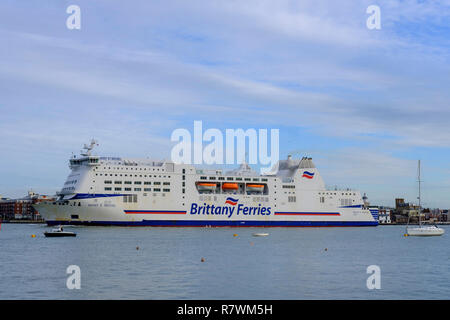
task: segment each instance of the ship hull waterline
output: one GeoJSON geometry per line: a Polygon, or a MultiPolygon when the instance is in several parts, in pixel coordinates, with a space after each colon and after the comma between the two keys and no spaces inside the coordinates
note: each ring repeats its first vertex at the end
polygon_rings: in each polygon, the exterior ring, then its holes
{"type": "Polygon", "coordinates": [[[153,220],[131,221],[84,221],[68,220],[64,221],[60,220],[51,221],[49,220],[45,222],[50,226],[63,225],[101,226],[114,226],[137,227],[300,227],[370,227],[377,226],[378,222],[364,221],[283,221],[207,221],[169,220],[153,220]]]}

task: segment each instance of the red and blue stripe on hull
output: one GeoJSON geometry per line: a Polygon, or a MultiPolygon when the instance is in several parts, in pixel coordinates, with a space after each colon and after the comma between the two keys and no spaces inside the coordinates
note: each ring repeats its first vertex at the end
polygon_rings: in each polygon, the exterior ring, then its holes
{"type": "Polygon", "coordinates": [[[75,225],[98,226],[126,226],[171,227],[204,227],[208,226],[215,227],[346,227],[369,226],[378,226],[378,221],[279,221],[275,220],[271,221],[234,220],[152,220],[130,221],[84,221],[74,220],[60,221],[50,220],[46,222],[49,226],[60,225],[75,225]]]}

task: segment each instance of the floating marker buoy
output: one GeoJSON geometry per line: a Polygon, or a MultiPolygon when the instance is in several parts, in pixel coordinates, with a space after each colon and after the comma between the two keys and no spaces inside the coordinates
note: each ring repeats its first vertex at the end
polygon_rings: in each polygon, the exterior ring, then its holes
{"type": "Polygon", "coordinates": [[[404,235],[405,237],[409,236],[406,232],[404,235]]]}
{"type": "Polygon", "coordinates": [[[34,238],[37,236],[34,234],[32,234],[31,237],[34,238]]]}
{"type": "Polygon", "coordinates": [[[237,234],[233,234],[234,237],[237,237],[239,235],[237,234]]]}

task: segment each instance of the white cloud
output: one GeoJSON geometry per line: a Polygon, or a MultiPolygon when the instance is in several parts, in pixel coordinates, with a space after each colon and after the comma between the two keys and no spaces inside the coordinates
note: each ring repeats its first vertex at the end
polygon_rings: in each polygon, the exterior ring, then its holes
{"type": "MultiPolygon", "coordinates": [[[[105,144],[106,150],[111,151],[118,146],[128,153],[142,152],[142,144],[156,144],[159,154],[167,150],[167,130],[189,126],[194,118],[242,127],[246,125],[255,127],[280,126],[307,127],[309,133],[318,137],[356,142],[365,141],[372,146],[383,146],[386,153],[398,148],[423,146],[450,147],[450,127],[445,123],[450,118],[448,84],[450,72],[448,48],[445,41],[428,43],[423,39],[427,31],[405,29],[399,25],[433,22],[433,26],[448,26],[448,2],[408,1],[381,1],[383,27],[379,33],[371,32],[365,28],[366,8],[372,1],[355,2],[279,1],[175,1],[171,6],[162,3],[136,2],[134,6],[124,6],[119,2],[104,4],[81,2],[85,18],[101,12],[104,19],[90,19],[88,24],[83,22],[82,33],[73,33],[53,28],[54,11],[47,16],[33,15],[33,10],[24,10],[24,19],[15,22],[6,17],[9,24],[1,33],[5,50],[0,51],[0,108],[12,114],[0,120],[0,134],[8,138],[9,150],[22,147],[62,146],[64,153],[95,133],[97,138],[114,141],[105,144]],[[47,20],[50,24],[23,24],[29,14],[35,19],[47,20]],[[39,119],[29,117],[26,112],[39,107],[41,112],[39,119]]],[[[385,161],[401,172],[403,161],[374,154],[370,163],[365,157],[354,159],[362,167],[354,172],[362,175],[365,168],[375,168],[385,161]]],[[[434,31],[433,36],[439,39],[444,36],[434,31]]],[[[369,180],[378,177],[365,175],[369,180]]]]}

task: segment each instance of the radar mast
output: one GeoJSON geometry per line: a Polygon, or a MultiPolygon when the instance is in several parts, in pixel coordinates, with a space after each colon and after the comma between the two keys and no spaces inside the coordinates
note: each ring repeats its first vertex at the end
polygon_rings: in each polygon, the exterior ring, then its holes
{"type": "Polygon", "coordinates": [[[91,152],[94,148],[96,146],[98,146],[98,142],[94,139],[92,139],[89,145],[86,144],[85,143],[83,148],[84,150],[85,151],[81,150],[81,155],[86,157],[90,157],[92,155],[91,152]]]}

